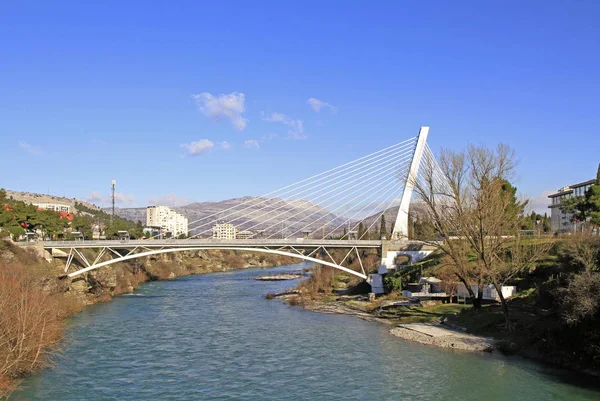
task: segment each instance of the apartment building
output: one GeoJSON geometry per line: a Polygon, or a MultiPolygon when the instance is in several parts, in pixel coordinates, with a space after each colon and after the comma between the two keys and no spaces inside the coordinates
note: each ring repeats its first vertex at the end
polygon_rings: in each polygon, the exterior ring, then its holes
{"type": "Polygon", "coordinates": [[[146,222],[146,226],[153,227],[160,227],[166,236],[177,237],[183,234],[188,236],[188,219],[186,217],[167,206],[147,206],[146,222]]]}
{"type": "Polygon", "coordinates": [[[49,210],[57,212],[71,213],[71,208],[69,205],[56,203],[31,203],[35,206],[40,209],[49,210]]]}
{"type": "Polygon", "coordinates": [[[558,191],[548,196],[551,203],[548,207],[551,209],[551,226],[553,231],[570,232],[576,231],[580,226],[581,222],[572,221],[572,214],[563,212],[561,209],[563,202],[567,199],[575,197],[583,197],[588,189],[592,186],[595,181],[594,179],[560,188],[558,191]]]}
{"type": "Polygon", "coordinates": [[[235,240],[237,237],[238,230],[233,224],[229,223],[216,223],[212,229],[213,235],[212,237],[216,239],[222,239],[235,240]]]}

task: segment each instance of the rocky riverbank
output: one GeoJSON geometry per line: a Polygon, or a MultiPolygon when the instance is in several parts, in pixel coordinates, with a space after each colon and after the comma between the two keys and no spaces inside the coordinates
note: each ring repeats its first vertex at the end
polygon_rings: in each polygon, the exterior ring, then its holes
{"type": "MultiPolygon", "coordinates": [[[[334,314],[339,314],[356,317],[365,320],[381,323],[392,326],[390,333],[395,336],[406,340],[428,345],[465,351],[490,352],[495,348],[494,340],[490,338],[468,334],[456,328],[444,325],[439,321],[428,323],[421,323],[399,324],[398,319],[382,312],[381,306],[394,304],[399,302],[381,301],[379,307],[372,309],[376,303],[367,301],[364,296],[346,297],[339,297],[335,299],[328,299],[299,302],[300,295],[296,292],[287,294],[283,298],[293,305],[299,305],[307,310],[321,313],[334,314]]],[[[401,305],[407,308],[412,307],[407,305],[401,305]]]]}
{"type": "Polygon", "coordinates": [[[313,302],[302,303],[300,304],[304,309],[316,312],[330,314],[340,314],[359,318],[365,320],[391,325],[395,323],[394,322],[384,318],[380,318],[368,312],[341,302],[331,301],[311,301],[313,302]]]}
{"type": "Polygon", "coordinates": [[[303,276],[302,274],[286,273],[282,273],[280,274],[261,276],[255,277],[254,280],[263,281],[279,281],[294,280],[302,278],[303,276]]]}
{"type": "Polygon", "coordinates": [[[490,352],[494,349],[494,339],[471,335],[439,324],[431,323],[414,323],[412,324],[403,324],[393,328],[389,331],[393,335],[402,338],[406,340],[418,342],[422,344],[436,346],[442,348],[449,348],[463,351],[490,352]]]}

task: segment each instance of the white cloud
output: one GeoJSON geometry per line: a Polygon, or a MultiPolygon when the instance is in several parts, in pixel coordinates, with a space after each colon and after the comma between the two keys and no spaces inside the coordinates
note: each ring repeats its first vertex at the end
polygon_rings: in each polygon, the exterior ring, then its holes
{"type": "Polygon", "coordinates": [[[164,196],[153,197],[148,199],[148,203],[152,205],[161,205],[173,207],[183,206],[190,203],[188,197],[181,197],[171,193],[171,194],[164,196]]]}
{"type": "Polygon", "coordinates": [[[188,151],[181,157],[186,157],[197,156],[207,152],[214,147],[214,143],[207,139],[200,139],[199,141],[191,142],[187,144],[181,144],[180,146],[186,149],[188,151]]]}
{"type": "Polygon", "coordinates": [[[322,108],[323,109],[327,108],[331,110],[330,111],[335,113],[337,111],[337,107],[334,106],[324,101],[320,100],[316,98],[309,98],[307,102],[309,103],[315,112],[320,112],[322,108]]]}
{"type": "Polygon", "coordinates": [[[195,101],[201,112],[215,121],[219,121],[224,117],[229,118],[234,126],[236,128],[241,131],[244,130],[247,124],[247,119],[243,118],[241,114],[245,112],[245,96],[243,93],[233,92],[229,94],[222,94],[216,97],[209,93],[203,91],[203,93],[191,95],[195,101]]]}
{"type": "Polygon", "coordinates": [[[282,113],[273,112],[270,114],[265,114],[263,111],[262,116],[262,120],[270,122],[279,122],[285,125],[290,127],[288,134],[288,138],[293,139],[307,139],[307,136],[303,134],[304,132],[304,125],[303,120],[296,120],[289,117],[282,113]]]}
{"type": "Polygon", "coordinates": [[[43,154],[44,154],[44,152],[41,148],[33,146],[26,142],[19,142],[19,147],[28,153],[29,153],[35,156],[39,156],[43,154]]]}
{"type": "Polygon", "coordinates": [[[115,203],[124,206],[131,206],[135,205],[135,197],[134,195],[115,192],[115,203]]]}
{"type": "Polygon", "coordinates": [[[304,129],[302,120],[295,120],[289,117],[282,113],[274,112],[270,114],[265,114],[263,111],[262,116],[262,120],[270,122],[280,122],[286,125],[294,128],[300,132],[303,132],[304,129]]]}
{"type": "Polygon", "coordinates": [[[93,203],[101,203],[105,200],[104,199],[103,195],[96,191],[94,191],[90,193],[86,198],[87,201],[93,203]]]}
{"type": "Polygon", "coordinates": [[[284,114],[276,112],[272,112],[270,115],[263,112],[262,113],[261,112],[263,121],[274,122],[281,122],[287,125],[291,125],[295,122],[284,114]]]}
{"type": "MultiPolygon", "coordinates": [[[[85,199],[89,202],[99,204],[107,204],[112,202],[112,196],[113,195],[109,194],[105,196],[100,193],[96,191],[92,191],[85,199]]],[[[115,192],[115,204],[122,206],[135,206],[135,196],[131,194],[127,194],[115,192]]]]}
{"type": "Polygon", "coordinates": [[[261,139],[262,141],[278,139],[279,137],[280,136],[276,133],[270,133],[270,134],[262,136],[261,139]]]}
{"type": "Polygon", "coordinates": [[[219,145],[220,145],[221,149],[225,150],[229,150],[231,149],[231,145],[226,141],[222,141],[219,145]]]}
{"type": "Polygon", "coordinates": [[[103,146],[107,145],[107,142],[104,141],[99,139],[93,138],[91,141],[96,144],[103,145],[103,146]]]}
{"type": "Polygon", "coordinates": [[[307,138],[307,136],[299,132],[291,131],[292,130],[288,131],[288,139],[299,140],[306,140],[307,138]]]}
{"type": "Polygon", "coordinates": [[[535,196],[531,196],[528,203],[527,208],[529,212],[534,211],[537,213],[542,214],[546,213],[550,214],[548,206],[550,204],[550,200],[547,196],[557,191],[543,191],[542,194],[535,196]]]}
{"type": "Polygon", "coordinates": [[[259,149],[260,147],[258,141],[254,140],[247,140],[244,142],[244,146],[249,149],[259,149]]]}

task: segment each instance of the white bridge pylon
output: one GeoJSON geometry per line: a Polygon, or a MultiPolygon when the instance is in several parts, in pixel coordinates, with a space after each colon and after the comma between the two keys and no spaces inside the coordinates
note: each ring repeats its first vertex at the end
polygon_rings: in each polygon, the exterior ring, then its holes
{"type": "Polygon", "coordinates": [[[415,184],[419,176],[420,167],[426,147],[427,138],[429,131],[429,127],[421,127],[419,133],[416,143],[411,164],[406,177],[404,188],[392,234],[392,239],[408,239],[409,215],[409,209],[413,194],[415,184]]]}
{"type": "Polygon", "coordinates": [[[235,250],[267,253],[288,256],[332,267],[365,279],[367,275],[360,256],[359,248],[381,248],[383,239],[378,224],[386,211],[399,208],[391,234],[391,241],[408,241],[409,209],[415,183],[420,177],[420,167],[424,161],[439,168],[426,142],[430,127],[421,127],[418,135],[368,155],[261,196],[247,199],[217,213],[205,215],[189,223],[190,238],[184,239],[157,240],[155,236],[142,241],[102,241],[44,242],[44,249],[59,249],[67,253],[65,272],[70,277],[75,277],[98,268],[129,260],[160,254],[190,250],[235,250]],[[233,237],[220,239],[216,226],[238,233],[233,237]],[[358,259],[361,271],[355,271],[342,264],[350,259],[358,259]],[[328,250],[343,249],[344,259],[336,261],[328,250]],[[80,268],[73,272],[67,272],[75,260],[80,268]]]}

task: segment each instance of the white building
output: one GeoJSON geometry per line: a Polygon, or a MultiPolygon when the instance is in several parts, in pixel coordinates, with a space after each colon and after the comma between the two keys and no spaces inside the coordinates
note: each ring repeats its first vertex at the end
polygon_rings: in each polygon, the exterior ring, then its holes
{"type": "Polygon", "coordinates": [[[252,231],[246,230],[242,230],[244,231],[238,231],[236,235],[236,239],[249,239],[253,238],[254,234],[252,231]]]}
{"type": "Polygon", "coordinates": [[[170,237],[177,237],[183,234],[188,236],[188,219],[186,217],[167,206],[147,206],[146,226],[157,227],[161,227],[164,233],[170,233],[170,237]]]}
{"type": "Polygon", "coordinates": [[[571,232],[575,231],[579,228],[581,222],[577,223],[572,221],[572,214],[563,212],[560,208],[565,199],[576,197],[583,197],[586,191],[591,187],[595,180],[590,180],[576,184],[575,184],[561,188],[555,193],[548,195],[552,203],[548,206],[551,210],[551,226],[553,231],[571,232]]]}
{"type": "Polygon", "coordinates": [[[71,213],[71,208],[70,206],[65,204],[51,203],[33,203],[33,205],[40,209],[49,210],[57,212],[62,212],[71,213]]]}
{"type": "MultiPolygon", "coordinates": [[[[493,285],[489,284],[483,286],[482,297],[485,300],[490,300],[500,302],[500,297],[497,292],[493,285]]],[[[501,286],[502,294],[505,300],[511,297],[516,294],[516,286],[501,286]]],[[[458,297],[469,298],[470,295],[466,287],[463,283],[458,283],[457,288],[456,294],[458,297]]],[[[474,294],[478,293],[478,285],[471,285],[472,290],[474,294]]]]}
{"type": "Polygon", "coordinates": [[[233,224],[229,223],[218,223],[213,226],[212,230],[213,234],[213,238],[218,239],[223,239],[234,240],[237,238],[237,234],[238,230],[233,224]]]}

